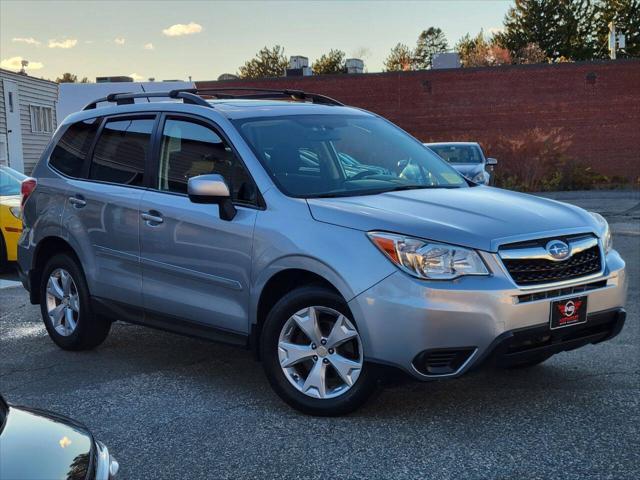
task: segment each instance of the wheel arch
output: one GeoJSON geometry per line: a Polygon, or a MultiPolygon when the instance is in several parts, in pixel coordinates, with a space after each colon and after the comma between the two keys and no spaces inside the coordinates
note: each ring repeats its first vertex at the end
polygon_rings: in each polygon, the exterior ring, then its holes
{"type": "Polygon", "coordinates": [[[40,303],[40,282],[43,269],[49,259],[54,255],[62,253],[66,253],[72,256],[81,267],[78,254],[69,242],[62,238],[57,236],[49,236],[40,240],[37,245],[32,260],[32,264],[29,272],[30,300],[32,304],[36,304],[40,303]]]}
{"type": "Polygon", "coordinates": [[[328,267],[322,263],[308,260],[300,264],[289,258],[287,262],[282,263],[277,267],[273,267],[264,273],[252,296],[251,315],[249,328],[250,332],[249,344],[252,351],[258,356],[258,346],[262,325],[269,312],[278,300],[287,293],[301,286],[314,285],[322,286],[338,294],[347,302],[355,296],[354,292],[350,289],[344,280],[328,267]]]}

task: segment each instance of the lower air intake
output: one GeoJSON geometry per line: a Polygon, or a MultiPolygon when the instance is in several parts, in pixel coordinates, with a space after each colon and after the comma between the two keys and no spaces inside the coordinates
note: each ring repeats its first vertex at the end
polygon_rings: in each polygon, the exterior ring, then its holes
{"type": "Polygon", "coordinates": [[[458,348],[454,349],[436,349],[423,351],[414,358],[413,363],[414,367],[422,374],[431,376],[446,375],[452,374],[458,371],[467,361],[476,349],[474,348],[458,348]]]}

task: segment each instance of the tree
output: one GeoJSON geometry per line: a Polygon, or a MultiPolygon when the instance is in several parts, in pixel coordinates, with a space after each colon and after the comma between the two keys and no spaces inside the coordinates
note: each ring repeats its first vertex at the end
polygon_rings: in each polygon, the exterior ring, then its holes
{"type": "Polygon", "coordinates": [[[288,65],[288,61],[284,53],[284,48],[278,45],[270,49],[266,46],[259,51],[253,59],[246,61],[244,65],[239,68],[239,76],[242,78],[253,78],[276,77],[283,76],[288,65]]]}
{"type": "MultiPolygon", "coordinates": [[[[56,78],[55,82],[60,83],[78,83],[78,76],[69,72],[64,72],[61,77],[56,78]]],[[[87,77],[83,77],[79,82],[80,83],[89,83],[89,81],[87,77]]]]}
{"type": "Polygon", "coordinates": [[[547,59],[546,54],[537,44],[533,43],[529,43],[524,47],[517,52],[517,56],[514,59],[514,63],[523,64],[527,64],[546,63],[547,59]]]}
{"type": "Polygon", "coordinates": [[[482,29],[479,34],[475,37],[471,37],[469,33],[465,34],[457,43],[453,49],[458,53],[461,63],[463,67],[470,67],[471,59],[475,52],[480,41],[484,41],[482,29]]]}
{"type": "Polygon", "coordinates": [[[459,55],[461,62],[464,67],[497,66],[514,63],[512,57],[509,51],[497,43],[494,38],[486,38],[482,29],[476,37],[471,38],[468,33],[457,43],[455,48],[459,55]]]}
{"type": "Polygon", "coordinates": [[[342,51],[333,49],[328,54],[324,54],[312,64],[312,69],[315,74],[338,74],[347,73],[347,70],[345,58],[346,54],[342,51]]]}
{"type": "Polygon", "coordinates": [[[597,50],[596,57],[604,58],[608,57],[608,50],[609,22],[614,22],[616,26],[617,31],[624,34],[626,39],[626,46],[621,55],[636,57],[640,57],[640,0],[600,0],[596,6],[596,26],[597,50]]]}
{"type": "Polygon", "coordinates": [[[535,43],[545,52],[546,58],[555,59],[561,56],[576,60],[592,59],[595,51],[594,30],[596,11],[593,0],[515,0],[514,6],[509,9],[504,21],[504,31],[496,35],[496,43],[507,49],[515,56],[530,43],[535,43]]]}
{"type": "Polygon", "coordinates": [[[428,69],[432,67],[432,60],[434,55],[438,53],[446,52],[448,48],[448,43],[446,37],[440,28],[432,27],[428,27],[430,28],[421,32],[418,38],[416,48],[414,52],[414,69],[428,69]]]}
{"type": "Polygon", "coordinates": [[[413,69],[413,53],[407,45],[399,43],[394,47],[392,48],[390,53],[384,61],[384,69],[389,72],[396,71],[407,71],[413,69]]]}

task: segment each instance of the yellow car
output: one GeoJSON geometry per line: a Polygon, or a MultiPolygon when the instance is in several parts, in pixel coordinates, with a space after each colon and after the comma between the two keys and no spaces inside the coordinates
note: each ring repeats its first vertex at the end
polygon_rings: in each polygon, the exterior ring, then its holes
{"type": "Polygon", "coordinates": [[[21,181],[27,177],[19,172],[8,167],[0,166],[0,270],[6,268],[9,262],[15,262],[17,259],[17,245],[18,239],[22,231],[21,208],[21,181]]]}

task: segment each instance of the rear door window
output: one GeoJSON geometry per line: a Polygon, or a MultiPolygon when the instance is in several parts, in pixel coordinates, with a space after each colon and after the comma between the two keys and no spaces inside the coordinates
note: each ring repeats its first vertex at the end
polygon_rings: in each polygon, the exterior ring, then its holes
{"type": "Polygon", "coordinates": [[[146,160],[149,151],[151,135],[155,121],[155,117],[126,119],[118,118],[111,119],[106,122],[94,150],[89,172],[89,179],[132,186],[142,186],[146,160]]]}
{"type": "Polygon", "coordinates": [[[85,159],[93,142],[101,119],[95,118],[79,122],[71,125],[62,136],[56,145],[50,157],[49,163],[53,168],[67,176],[78,178],[82,176],[85,159]]]}

